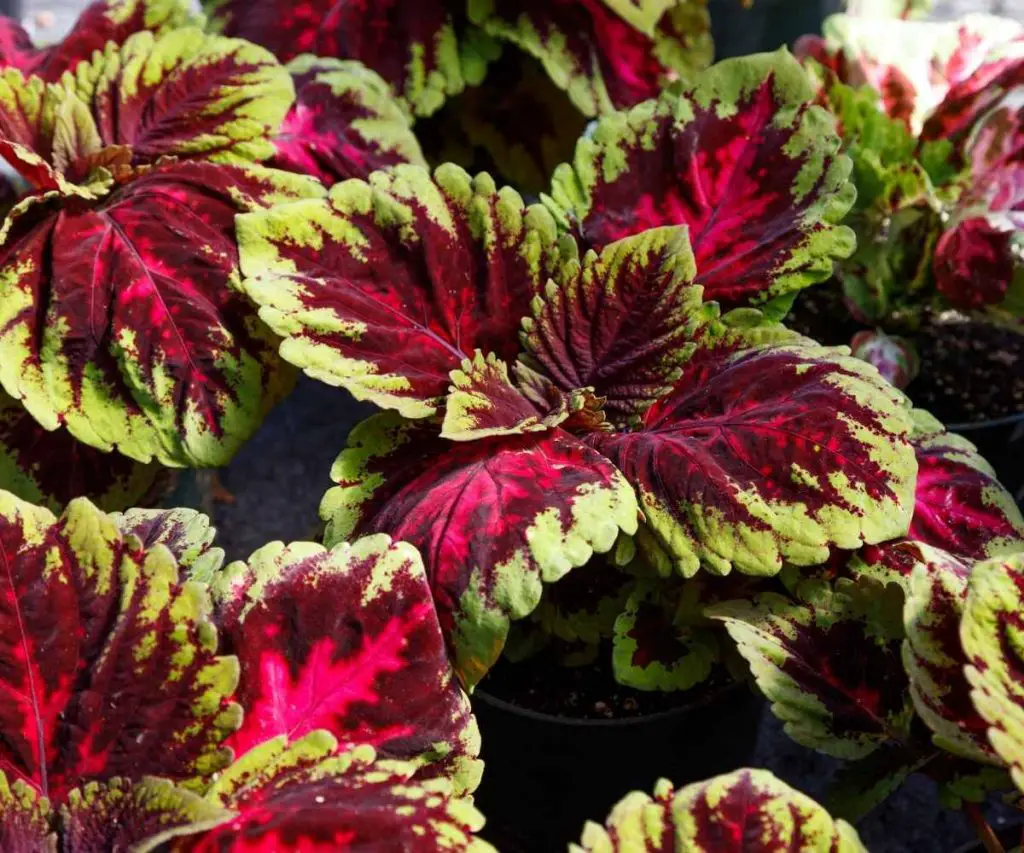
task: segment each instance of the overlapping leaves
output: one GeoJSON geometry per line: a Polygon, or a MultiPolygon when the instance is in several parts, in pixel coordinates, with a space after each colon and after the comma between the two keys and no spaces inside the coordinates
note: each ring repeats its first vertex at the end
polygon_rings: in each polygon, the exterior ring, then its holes
{"type": "Polygon", "coordinates": [[[833,819],[818,803],[761,769],[743,769],[675,790],[668,780],[659,780],[652,796],[638,791],[629,794],[613,808],[605,824],[587,823],[579,846],[571,845],[573,853],[730,853],[772,853],[791,850],[803,853],[862,853],[865,849],[853,827],[842,820],[833,819]]]}
{"type": "Polygon", "coordinates": [[[291,78],[268,52],[243,42],[205,36],[197,29],[181,28],[157,38],[148,32],[137,33],[120,46],[112,43],[53,87],[9,69],[0,83],[0,148],[33,188],[6,216],[0,253],[0,384],[48,431],[63,426],[79,441],[106,452],[114,448],[142,463],[154,459],[168,465],[219,465],[227,461],[289,384],[274,350],[275,342],[234,288],[238,261],[233,217],[254,207],[322,192],[313,181],[255,165],[276,150],[270,138],[294,99],[291,78]]]}
{"type": "MultiPolygon", "coordinates": [[[[282,355],[311,374],[396,412],[380,415],[355,431],[332,473],[337,484],[322,504],[330,544],[354,533],[385,532],[410,542],[427,555],[432,586],[464,680],[473,684],[498,657],[511,618],[522,618],[536,606],[543,587],[637,529],[638,498],[645,526],[640,540],[660,569],[691,575],[703,564],[717,573],[776,574],[785,560],[804,566],[825,560],[832,546],[851,548],[905,534],[911,511],[914,465],[905,399],[860,362],[817,346],[748,308],[721,316],[712,285],[701,289],[701,257],[690,250],[695,226],[652,229],[594,251],[581,250],[575,234],[560,234],[550,210],[448,164],[433,174],[401,164],[388,172],[333,187],[328,199],[300,202],[238,218],[245,291],[260,305],[260,316],[283,338],[282,355]],[[521,357],[515,331],[524,314],[521,357]]],[[[717,66],[695,91],[773,90],[773,81],[801,71],[785,55],[717,66]]],[[[774,115],[770,99],[734,113],[789,127],[796,113],[810,119],[798,136],[809,144],[818,115],[791,104],[774,115]]],[[[756,286],[773,287],[770,271],[790,267],[792,242],[763,245],[756,286]]],[[[795,282],[827,262],[813,252],[823,245],[807,234],[795,282]]],[[[818,170],[828,147],[809,158],[818,170]]]]}
{"type": "Polygon", "coordinates": [[[418,850],[444,836],[458,850],[491,850],[472,836],[483,820],[461,796],[479,782],[479,742],[466,697],[454,680],[418,553],[381,535],[328,551],[312,544],[273,545],[220,573],[222,557],[206,519],[192,511],[134,511],[109,517],[81,498],[73,502],[61,518],[0,492],[0,619],[6,626],[0,649],[0,692],[7,697],[0,715],[0,807],[7,843],[14,838],[36,850],[153,849],[164,841],[186,850],[217,850],[227,837],[262,843],[344,843],[394,833],[418,850]],[[223,656],[206,587],[192,577],[212,581],[222,600],[218,619],[236,656],[223,656]]]}

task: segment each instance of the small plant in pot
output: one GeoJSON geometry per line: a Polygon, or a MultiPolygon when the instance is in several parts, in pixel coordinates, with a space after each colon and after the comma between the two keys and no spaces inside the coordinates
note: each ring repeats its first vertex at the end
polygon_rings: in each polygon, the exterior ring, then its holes
{"type": "Polygon", "coordinates": [[[799,50],[821,82],[821,100],[837,114],[846,152],[853,158],[858,198],[848,222],[858,234],[858,252],[840,264],[834,282],[807,292],[796,304],[791,324],[827,343],[852,342],[855,353],[877,364],[914,399],[978,444],[1020,501],[1024,482],[1017,460],[1024,435],[1024,335],[1021,324],[1024,313],[1024,174],[1020,160],[1024,129],[1020,107],[1024,87],[1024,30],[1015,20],[973,15],[958,22],[932,23],[835,17],[826,22],[824,36],[804,38],[799,50]]]}
{"type": "Polygon", "coordinates": [[[239,273],[233,218],[238,213],[283,200],[325,193],[322,185],[300,174],[317,153],[313,127],[346,128],[347,145],[313,173],[322,179],[363,175],[396,161],[423,160],[406,121],[380,79],[355,63],[307,62],[288,71],[265,49],[240,40],[206,35],[196,27],[187,3],[169,0],[103,0],[87,8],[65,41],[37,50],[15,23],[7,21],[0,84],[0,153],[15,171],[0,238],[0,487],[57,510],[76,495],[87,495],[107,510],[162,501],[181,468],[214,468],[226,464],[291,385],[295,371],[277,356],[277,341],[236,286],[239,273]]]}

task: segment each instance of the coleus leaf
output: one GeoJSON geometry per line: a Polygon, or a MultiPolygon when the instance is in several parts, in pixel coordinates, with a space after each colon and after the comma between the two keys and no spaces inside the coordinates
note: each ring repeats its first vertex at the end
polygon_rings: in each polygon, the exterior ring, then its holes
{"type": "Polygon", "coordinates": [[[294,87],[289,74],[267,50],[241,40],[206,35],[196,28],[179,28],[157,38],[148,32],[137,33],[121,46],[110,44],[62,84],[90,109],[101,147],[121,145],[131,147],[131,165],[154,163],[162,156],[201,157],[218,162],[247,164],[269,158],[275,151],[270,137],[277,132],[294,99],[294,87]]]}
{"type": "Polygon", "coordinates": [[[653,797],[641,792],[630,793],[614,807],[604,826],[589,822],[584,829],[580,846],[570,845],[571,853],[737,853],[781,853],[788,850],[803,853],[866,853],[855,830],[846,821],[833,819],[818,803],[777,779],[767,770],[743,769],[675,790],[668,780],[660,780],[655,787],[653,797]]]}
{"type": "Polygon", "coordinates": [[[714,632],[708,628],[689,624],[678,616],[692,598],[699,596],[698,584],[685,584],[675,595],[658,584],[640,581],[634,588],[622,611],[615,620],[612,659],[614,675],[618,683],[639,689],[664,691],[687,690],[706,679],[719,658],[719,645],[714,632]]]}
{"type": "Polygon", "coordinates": [[[288,66],[295,82],[296,100],[274,139],[276,150],[271,166],[314,176],[327,186],[351,178],[365,178],[373,171],[404,162],[427,166],[406,115],[392,96],[386,82],[379,75],[357,62],[302,56],[288,66]]]}
{"type": "Polygon", "coordinates": [[[841,155],[832,117],[811,102],[815,94],[806,74],[786,50],[719,62],[679,94],[672,90],[627,112],[602,118],[593,134],[580,139],[572,165],[561,165],[554,173],[550,203],[553,209],[590,244],[599,246],[658,225],[687,224],[697,267],[696,283],[704,286],[704,298],[731,307],[766,302],[831,276],[834,260],[848,256],[854,247],[852,231],[838,224],[854,201],[849,159],[841,155]]]}
{"type": "Polygon", "coordinates": [[[882,94],[882,106],[887,114],[904,122],[914,135],[920,133],[924,119],[942,100],[951,89],[974,72],[994,47],[1011,39],[1021,32],[1021,27],[1011,20],[989,15],[969,15],[958,21],[899,21],[847,15],[832,15],[823,24],[823,42],[803,47],[834,73],[840,81],[856,87],[868,85],[882,94]]]}
{"type": "Polygon", "coordinates": [[[210,606],[204,586],[180,578],[180,568],[166,547],[143,548],[137,538],[122,535],[113,521],[84,499],[74,500],[60,518],[0,492],[0,537],[4,568],[0,580],[0,636],[0,692],[7,697],[0,707],[0,761],[9,780],[20,780],[56,805],[71,802],[69,791],[82,784],[128,774],[135,778],[152,773],[178,780],[205,777],[225,766],[231,758],[220,742],[240,723],[241,709],[228,700],[238,681],[237,661],[217,655],[217,633],[209,620],[210,606]]]}
{"type": "Polygon", "coordinates": [[[571,572],[556,583],[545,586],[542,598],[530,618],[546,636],[553,636],[567,643],[595,646],[602,640],[613,637],[617,617],[621,614],[636,583],[635,579],[619,568],[614,561],[615,550],[603,557],[595,557],[582,569],[571,572]]]}
{"type": "Polygon", "coordinates": [[[695,327],[701,322],[701,290],[692,284],[696,272],[685,227],[662,227],[612,243],[599,254],[589,251],[581,263],[573,259],[563,267],[559,280],[549,279],[542,294],[531,302],[532,316],[523,320],[522,340],[531,364],[537,365],[562,389],[591,387],[596,395],[605,400],[604,409],[618,423],[636,422],[653,403],[670,391],[683,372],[683,365],[695,347],[693,340],[695,327]]]}
{"type": "Polygon", "coordinates": [[[422,168],[398,165],[389,173],[376,173],[366,182],[352,181],[333,187],[327,200],[307,201],[239,217],[237,224],[245,291],[260,307],[260,317],[284,339],[280,355],[320,380],[345,387],[356,397],[416,418],[432,415],[449,388],[449,374],[478,349],[510,362],[517,354],[515,330],[532,297],[555,272],[560,259],[554,220],[541,205],[525,207],[518,193],[506,187],[499,191],[486,173],[473,178],[454,165],[441,166],[432,176],[422,168]]]}
{"type": "Polygon", "coordinates": [[[20,779],[10,782],[4,773],[0,771],[0,824],[3,828],[3,834],[0,838],[4,845],[4,850],[13,853],[57,853],[57,838],[51,827],[52,812],[48,801],[39,797],[35,789],[20,779]]]}
{"type": "Polygon", "coordinates": [[[206,799],[231,809],[237,817],[191,839],[179,839],[171,848],[177,853],[213,853],[229,849],[335,851],[371,849],[383,845],[412,853],[429,853],[442,849],[460,853],[495,853],[491,846],[472,834],[483,825],[483,818],[470,802],[453,796],[447,779],[413,780],[418,765],[408,762],[375,760],[374,748],[364,744],[338,754],[334,737],[320,729],[288,745],[284,736],[265,742],[239,759],[216,780],[206,799]]]}
{"type": "Polygon", "coordinates": [[[580,111],[589,116],[612,112],[656,95],[664,83],[679,76],[687,78],[706,66],[713,56],[707,7],[698,0],[675,0],[655,23],[651,12],[645,13],[642,29],[619,16],[625,2],[607,3],[602,0],[471,0],[468,7],[470,20],[492,36],[510,41],[539,60],[555,83],[565,90],[580,111]]]}
{"type": "MultiPolygon", "coordinates": [[[[978,177],[990,172],[1012,166],[1024,142],[1024,55],[1015,65],[1021,81],[996,100],[994,104],[972,127],[971,135],[964,145],[971,173],[978,177]]],[[[1024,37],[1020,41],[1024,52],[1024,37]]]]}
{"type": "Polygon", "coordinates": [[[108,42],[123,43],[133,34],[144,30],[160,34],[192,23],[194,18],[190,4],[181,0],[97,0],[84,9],[68,34],[59,42],[39,48],[34,46],[29,35],[14,19],[7,17],[0,18],[0,67],[12,67],[50,82],[57,82],[64,72],[72,70],[81,62],[89,60],[95,51],[102,51],[108,42]]]}
{"type": "Polygon", "coordinates": [[[912,512],[915,465],[907,434],[911,426],[904,398],[864,363],[790,335],[790,342],[750,345],[751,335],[764,334],[754,327],[704,335],[671,394],[650,408],[634,432],[588,435],[587,442],[613,461],[637,489],[649,532],[670,562],[686,577],[702,566],[723,575],[734,567],[747,574],[777,574],[784,559],[799,565],[815,565],[827,559],[830,545],[851,549],[904,534],[912,512]]]}
{"type": "Polygon", "coordinates": [[[977,560],[1017,551],[1024,545],[1024,519],[1013,498],[998,481],[996,474],[971,443],[961,436],[947,432],[937,420],[926,412],[914,410],[915,429],[911,437],[918,463],[914,513],[908,533],[909,538],[942,550],[963,559],[977,560]]]}
{"type": "Polygon", "coordinates": [[[393,0],[368,4],[360,0],[312,0],[297,5],[291,0],[204,0],[205,7],[216,30],[266,46],[283,61],[289,61],[303,53],[362,62],[382,76],[414,115],[426,116],[437,110],[446,98],[482,81],[488,61],[498,53],[491,40],[474,28],[468,27],[463,9],[447,0],[425,0],[412,6],[393,0]]]}
{"type": "Polygon", "coordinates": [[[168,549],[181,568],[186,570],[190,579],[210,584],[223,566],[225,554],[223,549],[214,546],[216,531],[211,525],[208,517],[197,511],[186,508],[171,509],[131,509],[122,514],[116,513],[111,516],[124,536],[135,536],[146,549],[161,545],[168,549]]]}
{"type": "Polygon", "coordinates": [[[970,577],[968,595],[960,628],[960,638],[968,663],[965,672],[972,689],[971,696],[976,710],[988,725],[987,735],[990,746],[1008,767],[1018,788],[1024,791],[1024,658],[1021,641],[1022,633],[1021,590],[1024,586],[1024,552],[1006,557],[996,557],[975,566],[970,577]]]}
{"type": "Polygon", "coordinates": [[[920,358],[912,343],[903,337],[886,335],[884,331],[879,330],[865,330],[854,335],[850,343],[852,355],[874,365],[883,377],[897,388],[903,389],[916,377],[920,370],[920,358]]]}
{"type": "Polygon", "coordinates": [[[905,640],[903,646],[903,663],[909,679],[911,695],[919,715],[932,730],[934,743],[941,748],[976,762],[998,763],[985,738],[986,725],[971,702],[969,685],[964,674],[965,657],[959,636],[971,567],[945,552],[920,545],[920,558],[913,573],[904,609],[905,640]]]}
{"type": "Polygon", "coordinates": [[[631,487],[609,461],[562,430],[456,443],[444,442],[429,426],[407,421],[394,413],[381,413],[355,428],[331,472],[338,487],[325,494],[320,513],[328,523],[324,541],[330,546],[355,534],[381,532],[412,544],[428,557],[431,586],[442,625],[454,648],[456,667],[465,684],[473,686],[498,658],[511,620],[525,617],[537,606],[544,582],[554,582],[598,553],[612,549],[620,530],[636,532],[637,504],[631,487]]]}
{"type": "Polygon", "coordinates": [[[179,162],[156,167],[122,187],[93,208],[38,207],[15,223],[0,253],[4,283],[0,305],[0,383],[48,430],[64,424],[76,439],[104,451],[113,448],[144,463],[154,458],[166,465],[218,466],[227,462],[291,382],[276,356],[277,340],[260,324],[237,289],[238,259],[233,226],[236,213],[317,191],[308,179],[256,166],[232,167],[199,162],[179,162]]]}
{"type": "Polygon", "coordinates": [[[77,495],[88,495],[103,510],[123,509],[140,501],[154,486],[160,471],[157,464],[143,464],[122,455],[98,451],[76,440],[65,430],[49,431],[40,426],[20,403],[0,390],[0,486],[20,498],[58,511],[77,495]]]}
{"type": "Polygon", "coordinates": [[[772,701],[772,712],[784,722],[787,733],[797,742],[839,758],[862,759],[880,746],[905,739],[913,716],[913,708],[900,660],[902,590],[896,585],[885,586],[867,576],[830,583],[811,578],[801,584],[799,596],[765,592],[748,601],[736,600],[709,607],[706,615],[722,621],[748,663],[761,691],[772,701]]]}
{"type": "Polygon", "coordinates": [[[472,790],[480,780],[479,736],[469,703],[451,668],[423,564],[414,547],[379,534],[327,549],[310,543],[270,544],[254,553],[246,563],[233,563],[215,581],[214,590],[219,602],[219,618],[228,648],[237,655],[242,670],[238,698],[247,711],[242,725],[228,743],[240,755],[281,734],[296,739],[316,729],[327,729],[346,744],[372,744],[382,755],[434,765],[429,772],[451,777],[460,791],[472,790]]]}

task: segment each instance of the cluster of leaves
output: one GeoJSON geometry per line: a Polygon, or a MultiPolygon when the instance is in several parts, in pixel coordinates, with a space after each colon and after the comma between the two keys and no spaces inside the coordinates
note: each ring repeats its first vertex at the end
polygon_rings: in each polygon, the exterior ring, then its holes
{"type": "Polygon", "coordinates": [[[85,499],[75,499],[61,517],[0,491],[0,759],[0,848],[11,851],[153,850],[164,843],[179,851],[315,849],[354,849],[383,836],[405,851],[491,851],[492,847],[472,835],[483,822],[467,797],[480,779],[479,738],[467,698],[454,678],[421,560],[412,547],[378,535],[328,549],[309,543],[273,543],[226,569],[207,519],[185,509],[106,515],[85,499]]]}
{"type": "MultiPolygon", "coordinates": [[[[988,16],[971,16],[954,23],[895,21],[839,15],[826,20],[823,37],[805,37],[797,50],[820,80],[820,99],[838,115],[846,152],[853,158],[858,197],[850,223],[858,233],[858,250],[841,268],[842,283],[849,308],[861,323],[913,331],[923,312],[950,307],[1013,323],[1024,315],[1024,169],[1020,154],[1024,144],[1024,29],[1016,21],[988,16]]],[[[881,340],[876,347],[893,354],[894,348],[881,340]]]]}

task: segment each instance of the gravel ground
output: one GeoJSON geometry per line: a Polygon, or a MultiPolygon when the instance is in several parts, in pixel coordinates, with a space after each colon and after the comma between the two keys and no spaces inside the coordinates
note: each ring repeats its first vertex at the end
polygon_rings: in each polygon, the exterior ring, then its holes
{"type": "MultiPolygon", "coordinates": [[[[329,485],[329,469],[351,426],[372,411],[371,407],[356,403],[346,393],[303,379],[292,397],[271,415],[261,432],[247,445],[223,476],[224,485],[237,496],[235,505],[218,508],[217,519],[221,541],[232,559],[244,557],[261,544],[278,539],[306,539],[316,530],[318,500],[329,485]]],[[[974,837],[964,816],[940,808],[933,788],[926,780],[914,779],[858,825],[863,839],[873,853],[949,853],[974,837]]],[[[764,767],[814,797],[822,794],[837,762],[797,746],[784,734],[779,723],[766,710],[751,765],[764,767]]],[[[56,40],[65,32],[85,3],[80,0],[26,0],[24,20],[40,42],[56,40]]],[[[934,17],[947,18],[970,12],[991,11],[1024,20],[1024,0],[938,0],[934,17]]],[[[995,807],[992,818],[997,824],[1004,813],[995,807]]]]}

